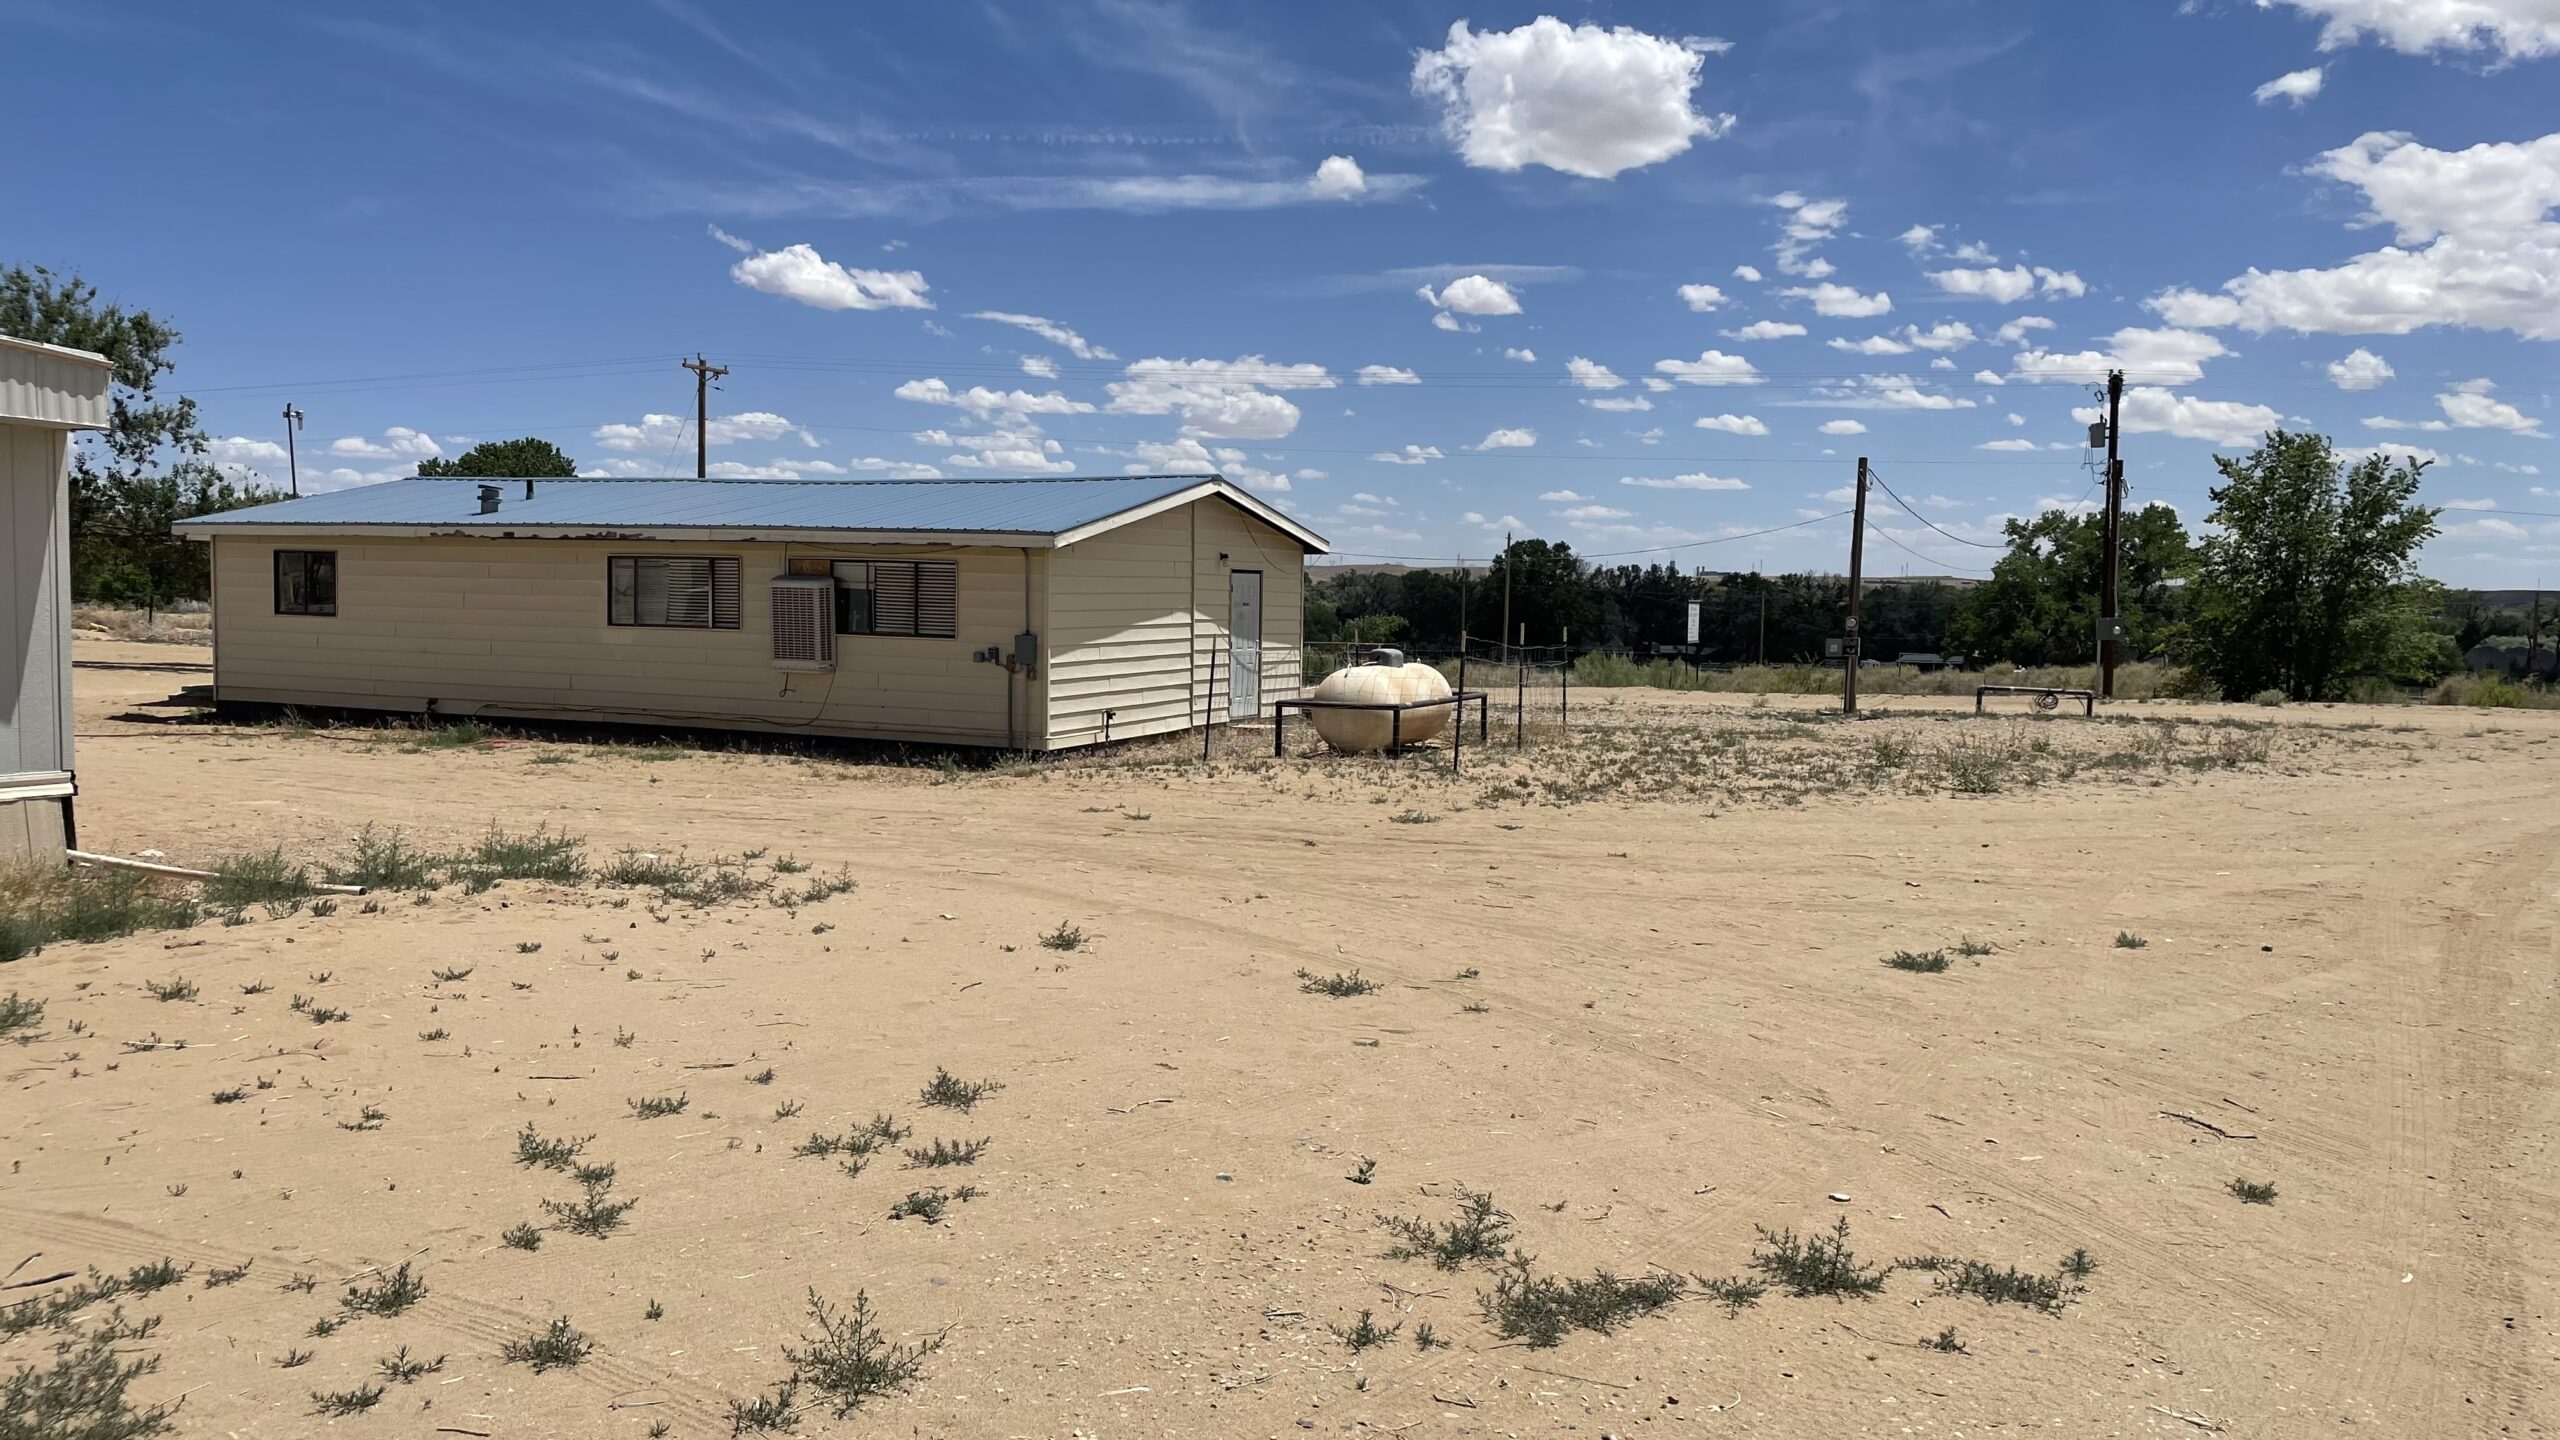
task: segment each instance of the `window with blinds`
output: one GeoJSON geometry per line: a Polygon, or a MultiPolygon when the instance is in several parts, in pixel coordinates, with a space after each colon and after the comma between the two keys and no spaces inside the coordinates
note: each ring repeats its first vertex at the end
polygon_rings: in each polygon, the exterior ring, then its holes
{"type": "Polygon", "coordinates": [[[609,623],[618,626],[736,629],[740,624],[740,561],[733,557],[651,556],[609,556],[609,623]]]}
{"type": "Polygon", "coordinates": [[[833,566],[836,585],[836,627],[839,634],[908,636],[949,638],[957,635],[957,566],[955,561],[836,561],[833,566]]]}

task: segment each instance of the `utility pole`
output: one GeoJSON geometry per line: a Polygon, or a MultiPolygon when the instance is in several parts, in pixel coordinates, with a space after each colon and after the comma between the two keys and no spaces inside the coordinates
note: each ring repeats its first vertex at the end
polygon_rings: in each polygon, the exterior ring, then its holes
{"type": "Polygon", "coordinates": [[[1860,598],[1863,562],[1863,537],[1869,481],[1868,459],[1862,456],[1858,459],[1849,578],[1846,641],[1844,648],[1844,714],[1857,714],[1859,669],[1862,658],[1860,631],[1860,598]]]}
{"type": "Polygon", "coordinates": [[[697,410],[696,423],[697,445],[697,478],[707,478],[707,397],[712,379],[723,377],[730,373],[727,367],[710,365],[699,352],[693,361],[681,362],[682,367],[695,374],[697,385],[697,410]]]}
{"type": "Polygon", "coordinates": [[[295,436],[305,416],[289,402],[282,413],[288,440],[289,480],[290,494],[298,499],[298,453],[295,436]]]}
{"type": "Polygon", "coordinates": [[[1500,635],[1504,649],[1503,660],[1509,662],[1509,641],[1511,633],[1511,599],[1512,579],[1515,557],[1512,551],[1513,540],[1510,532],[1506,532],[1506,541],[1503,554],[1504,576],[1503,620],[1500,635]]]}
{"type": "Polygon", "coordinates": [[[1755,580],[1760,581],[1756,587],[1759,593],[1758,665],[1766,667],[1767,582],[1760,575],[1758,568],[1755,564],[1755,580]]]}
{"type": "MultiPolygon", "coordinates": [[[[1455,573],[1458,584],[1460,601],[1460,653],[1458,659],[1458,690],[1464,692],[1466,685],[1468,638],[1468,573],[1463,555],[1457,557],[1455,573]]],[[[1464,707],[1461,703],[1453,714],[1453,718],[1462,720],[1464,707]]]]}
{"type": "Polygon", "coordinates": [[[2098,640],[2099,698],[2112,701],[2120,647],[2117,637],[2122,631],[2119,590],[2119,569],[2123,472],[2119,456],[2120,412],[2125,379],[2122,370],[2112,370],[2108,377],[2108,397],[2106,481],[2107,493],[2103,533],[2104,557],[2098,640]]]}

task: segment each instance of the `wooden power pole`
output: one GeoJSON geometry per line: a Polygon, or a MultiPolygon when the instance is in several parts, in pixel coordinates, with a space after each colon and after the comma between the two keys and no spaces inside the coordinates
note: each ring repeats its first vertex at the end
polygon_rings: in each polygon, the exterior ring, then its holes
{"type": "Polygon", "coordinates": [[[1511,533],[1506,531],[1506,542],[1503,556],[1504,570],[1503,614],[1500,639],[1503,649],[1502,659],[1507,663],[1510,658],[1512,573],[1515,567],[1516,557],[1512,552],[1513,541],[1511,533]]]}
{"type": "Polygon", "coordinates": [[[695,374],[697,385],[697,410],[696,423],[697,445],[697,478],[707,478],[707,397],[711,382],[730,373],[727,367],[710,365],[698,352],[694,360],[682,362],[682,367],[695,374]]]}
{"type": "Polygon", "coordinates": [[[2123,492],[2123,470],[2119,452],[2120,414],[2124,383],[2123,371],[2115,369],[2109,373],[2106,446],[2107,454],[2105,478],[2107,493],[2103,526],[2104,564],[2098,638],[2099,698],[2112,701],[2120,648],[2118,637],[2122,630],[2119,589],[2119,565],[2123,492]]]}
{"type": "Polygon", "coordinates": [[[298,448],[296,442],[296,433],[302,426],[305,416],[290,401],[281,413],[288,441],[289,479],[289,492],[294,497],[299,498],[298,479],[298,448]]]}
{"type": "Polygon", "coordinates": [[[1857,712],[1859,670],[1862,659],[1862,644],[1860,634],[1860,601],[1863,561],[1863,538],[1869,482],[1868,459],[1862,456],[1858,459],[1848,586],[1848,610],[1846,624],[1846,641],[1843,647],[1844,675],[1844,713],[1853,715],[1857,712]]]}

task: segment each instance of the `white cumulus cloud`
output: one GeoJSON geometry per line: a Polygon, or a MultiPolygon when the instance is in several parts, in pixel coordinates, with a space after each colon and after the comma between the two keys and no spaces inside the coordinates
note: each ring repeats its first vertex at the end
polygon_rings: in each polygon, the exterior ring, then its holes
{"type": "Polygon", "coordinates": [[[1818,427],[1821,434],[1836,436],[1851,436],[1865,434],[1868,427],[1861,422],[1850,419],[1836,419],[1824,422],[1818,427]]]}
{"type": "Polygon", "coordinates": [[[1580,356],[1575,356],[1568,359],[1567,369],[1572,382],[1577,387],[1589,389],[1612,390],[1624,387],[1628,383],[1606,366],[1580,356]]]}
{"type": "Polygon", "coordinates": [[[1674,359],[1657,360],[1654,370],[1679,383],[1694,385],[1750,385],[1763,383],[1763,378],[1747,358],[1707,349],[1694,361],[1674,359]]]}
{"type": "Polygon", "coordinates": [[[891,271],[852,267],[824,259],[815,248],[805,243],[745,256],[730,268],[732,279],[748,288],[826,310],[932,309],[934,304],[925,294],[930,287],[918,270],[891,271]]]}
{"type": "Polygon", "coordinates": [[[2280,100],[2288,101],[2296,108],[2300,108],[2320,93],[2324,85],[2325,73],[2323,67],[2315,67],[2289,72],[2256,87],[2252,93],[2255,101],[2262,106],[2280,100]]]}
{"type": "Polygon", "coordinates": [[[1863,294],[1851,286],[1835,283],[1823,283],[1808,287],[1792,287],[1778,292],[1787,297],[1810,300],[1819,315],[1836,318],[1867,318],[1888,313],[1893,309],[1890,293],[1880,291],[1871,295],[1863,294]]]}
{"type": "Polygon", "coordinates": [[[1481,451],[1510,448],[1530,448],[1537,443],[1537,432],[1533,429],[1518,427],[1506,427],[1493,430],[1474,449],[1481,451]]]}
{"type": "Polygon", "coordinates": [[[1438,448],[1408,444],[1399,451],[1380,452],[1370,456],[1372,460],[1391,464],[1418,465],[1445,458],[1444,454],[1438,448]]]}
{"type": "Polygon", "coordinates": [[[1723,333],[1729,338],[1745,342],[1801,337],[1809,333],[1805,326],[1789,322],[1762,320],[1723,333]]]}
{"type": "MultiPolygon", "coordinates": [[[[2271,407],[2240,402],[2207,400],[2179,394],[2157,386],[2132,386],[2124,394],[2121,420],[2126,433],[2158,433],[2228,445],[2250,444],[2282,424],[2282,416],[2271,407]]],[[[2071,417],[2083,425],[2103,418],[2102,406],[2075,407],[2071,417]]]]}
{"type": "Polygon", "coordinates": [[[1368,189],[1366,176],[1356,161],[1349,156],[1330,156],[1320,163],[1309,182],[1310,192],[1319,199],[1350,198],[1364,193],[1368,189]]]}
{"type": "Polygon", "coordinates": [[[2545,0],[2257,0],[2262,8],[2281,3],[2323,22],[2319,43],[2323,50],[2341,49],[2369,37],[2400,53],[2419,55],[2441,50],[2460,52],[2490,51],[2508,60],[2536,59],[2560,52],[2560,8],[2545,0]]]}
{"type": "Polygon", "coordinates": [[[1418,375],[1412,370],[1383,365],[1372,364],[1360,367],[1357,373],[1357,383],[1366,386],[1389,385],[1411,385],[1420,383],[1418,375]]]}
{"type": "Polygon", "coordinates": [[[897,398],[917,403],[949,406],[962,409],[984,422],[994,416],[1024,417],[1037,414],[1054,415],[1093,413],[1097,407],[1056,392],[998,391],[981,385],[957,392],[938,376],[903,382],[892,393],[897,398]]]}
{"type": "MultiPolygon", "coordinates": [[[[334,456],[378,460],[403,459],[412,461],[439,456],[442,451],[431,437],[414,429],[396,426],[387,429],[379,439],[359,436],[342,437],[329,442],[328,453],[334,456]]],[[[268,446],[275,451],[274,459],[285,459],[281,447],[268,446]]]]}
{"type": "Polygon", "coordinates": [[[1732,128],[1732,115],[1700,113],[1693,103],[1704,56],[1726,49],[1722,42],[1657,37],[1626,26],[1569,25],[1550,15],[1508,31],[1474,31],[1465,19],[1452,24],[1443,48],[1417,53],[1411,80],[1414,92],[1441,105],[1444,130],[1469,165],[1506,172],[1538,165],[1581,177],[1604,179],[1677,156],[1698,139],[1714,139],[1732,128]]]}
{"type": "Polygon", "coordinates": [[[2327,374],[2339,389],[2353,391],[2370,390],[2395,377],[2396,372],[2385,359],[2360,346],[2327,367],[2327,374]]]}
{"type": "Polygon", "coordinates": [[[1767,426],[1755,416],[1727,414],[1701,417],[1692,422],[1696,428],[1744,436],[1766,436],[1769,432],[1767,426]]]}
{"type": "Polygon", "coordinates": [[[2433,325],[2509,331],[2527,339],[2560,339],[2560,225],[2548,217],[2560,200],[2560,132],[2525,142],[2482,143],[2460,151],[2436,150],[2400,133],[2373,132],[2315,159],[2308,172],[2363,190],[2369,208],[2360,223],[2392,227],[2395,242],[2328,268],[2246,272],[2211,292],[2175,287],[2145,302],[2174,325],[2337,334],[2404,334],[2433,325]]]}
{"type": "Polygon", "coordinates": [[[1181,414],[1186,435],[1238,439],[1271,440],[1292,434],[1302,414],[1297,405],[1275,390],[1334,388],[1337,382],[1327,369],[1311,363],[1275,364],[1251,354],[1232,361],[1147,358],[1125,366],[1126,379],[1113,381],[1105,387],[1111,398],[1104,409],[1119,414],[1181,414]]]}
{"type": "Polygon", "coordinates": [[[1711,284],[1695,283],[1679,285],[1677,293],[1691,311],[1701,313],[1713,311],[1725,302],[1727,296],[1716,286],[1711,284]]]}

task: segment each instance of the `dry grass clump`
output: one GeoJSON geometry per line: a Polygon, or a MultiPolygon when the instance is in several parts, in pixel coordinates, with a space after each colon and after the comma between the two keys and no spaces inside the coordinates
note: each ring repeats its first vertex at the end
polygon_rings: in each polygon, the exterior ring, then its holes
{"type": "Polygon", "coordinates": [[[178,883],[134,872],[91,868],[21,867],[0,867],[0,964],[17,960],[58,942],[102,942],[145,930],[186,928],[196,922],[199,908],[178,883]]]}
{"type": "Polygon", "coordinates": [[[144,610],[98,604],[75,604],[72,608],[72,626],[75,631],[114,640],[171,644],[210,645],[212,634],[211,608],[203,602],[180,601],[174,609],[144,610]]]}

